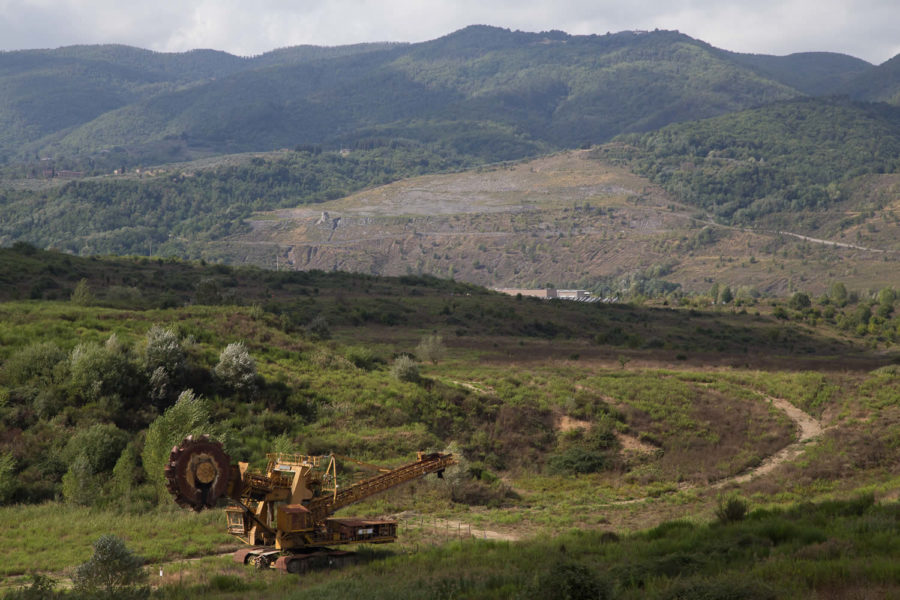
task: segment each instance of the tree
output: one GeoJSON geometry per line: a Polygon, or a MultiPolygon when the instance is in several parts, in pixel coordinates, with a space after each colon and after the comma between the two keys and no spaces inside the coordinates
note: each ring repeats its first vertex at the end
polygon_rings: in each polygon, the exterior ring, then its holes
{"type": "Polygon", "coordinates": [[[243,342],[235,342],[228,345],[220,354],[219,361],[214,370],[217,377],[227,386],[241,393],[251,393],[255,391],[256,387],[257,374],[255,362],[243,342]]]}
{"type": "Polygon", "coordinates": [[[129,497],[137,479],[137,452],[134,443],[129,443],[121,453],[112,471],[112,492],[119,497],[129,497]]]}
{"type": "Polygon", "coordinates": [[[62,493],[67,502],[85,505],[92,505],[101,497],[103,485],[107,478],[102,474],[110,472],[128,441],[128,434],[110,424],[96,424],[85,430],[81,430],[70,439],[62,455],[70,465],[62,480],[62,493]]]}
{"type": "Polygon", "coordinates": [[[802,292],[798,292],[793,295],[789,301],[789,307],[795,310],[802,310],[811,307],[811,300],[808,294],[802,292]]]}
{"type": "Polygon", "coordinates": [[[718,304],[728,304],[732,302],[734,298],[731,288],[728,286],[722,286],[719,291],[718,300],[718,304]]]}
{"type": "Polygon", "coordinates": [[[103,346],[93,343],[80,344],[73,349],[69,359],[70,381],[70,391],[75,397],[83,402],[96,402],[104,398],[110,399],[116,402],[123,398],[130,399],[138,395],[139,380],[136,366],[131,362],[128,350],[113,333],[103,346]]]}
{"type": "Polygon", "coordinates": [[[164,328],[158,325],[153,325],[146,334],[146,345],[143,352],[143,366],[147,372],[152,372],[157,368],[162,367],[173,378],[179,376],[185,367],[186,356],[180,340],[176,332],[170,328],[164,328]]]}
{"type": "Polygon", "coordinates": [[[92,595],[100,595],[110,598],[147,597],[149,590],[137,587],[148,579],[143,567],[144,560],[130,551],[121,539],[113,535],[102,535],[94,544],[94,553],[90,560],[78,566],[73,577],[74,586],[76,591],[92,595]]]}
{"type": "Polygon", "coordinates": [[[71,464],[62,479],[62,496],[69,503],[89,506],[93,504],[100,498],[102,487],[102,478],[91,469],[88,458],[83,454],[79,454],[71,464]]]}
{"type": "Polygon", "coordinates": [[[143,369],[148,376],[150,399],[160,408],[169,404],[174,397],[174,393],[183,381],[186,367],[186,355],[178,336],[172,329],[154,325],[146,333],[146,344],[143,349],[142,360],[143,369]]]}
{"type": "Polygon", "coordinates": [[[882,288],[878,293],[877,300],[880,305],[892,306],[896,300],[897,296],[896,292],[891,288],[882,288]]]}
{"type": "Polygon", "coordinates": [[[438,334],[434,334],[423,337],[416,349],[415,353],[417,358],[423,362],[427,361],[436,364],[446,355],[446,348],[443,342],[443,338],[438,334]]]}
{"type": "Polygon", "coordinates": [[[829,296],[836,306],[841,307],[845,306],[848,302],[849,298],[846,286],[840,282],[835,282],[830,287],[829,292],[829,296]]]}
{"type": "Polygon", "coordinates": [[[306,325],[305,330],[309,337],[314,340],[327,340],[331,338],[331,333],[329,325],[326,319],[322,315],[317,315],[306,325]]]}
{"type": "Polygon", "coordinates": [[[86,279],[82,278],[76,285],[71,296],[71,301],[75,304],[83,306],[88,306],[94,302],[94,296],[86,279]]]}
{"type": "Polygon", "coordinates": [[[165,485],[164,468],[173,446],[179,443],[188,435],[198,436],[204,434],[209,434],[225,442],[224,432],[220,428],[212,426],[210,411],[205,401],[190,390],[182,392],[174,405],[170,407],[149,426],[141,456],[147,480],[153,484],[159,501],[168,496],[165,485]]]}

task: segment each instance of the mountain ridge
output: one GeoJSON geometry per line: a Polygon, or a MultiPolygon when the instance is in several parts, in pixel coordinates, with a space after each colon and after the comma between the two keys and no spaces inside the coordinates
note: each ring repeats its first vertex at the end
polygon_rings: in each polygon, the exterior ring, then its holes
{"type": "Polygon", "coordinates": [[[165,54],[116,44],[0,53],[0,126],[0,158],[6,161],[47,157],[88,156],[103,163],[105,152],[118,151],[117,160],[133,164],[179,160],[207,154],[270,150],[306,144],[350,146],[370,137],[412,138],[421,142],[435,137],[420,125],[455,129],[468,147],[486,144],[477,127],[508,129],[512,149],[495,157],[502,160],[605,141],[620,133],[651,130],[673,122],[709,117],[811,92],[833,91],[870,68],[862,61],[841,55],[822,53],[760,58],[728,52],[675,31],[625,32],[603,35],[571,35],[561,31],[521,32],[486,26],[470,26],[433,40],[411,44],[389,42],[330,47],[301,46],[278,49],[253,57],[239,57],[211,49],[165,54]]]}

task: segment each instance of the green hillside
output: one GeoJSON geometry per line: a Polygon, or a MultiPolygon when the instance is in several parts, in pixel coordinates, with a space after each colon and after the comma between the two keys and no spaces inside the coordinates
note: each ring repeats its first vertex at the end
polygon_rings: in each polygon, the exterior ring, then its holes
{"type": "Polygon", "coordinates": [[[842,90],[848,83],[865,74],[874,71],[871,64],[859,59],[842,54],[822,52],[806,52],[782,56],[776,56],[752,54],[732,54],[731,57],[737,62],[751,68],[761,75],[767,77],[813,96],[834,94],[842,90]]]}
{"type": "Polygon", "coordinates": [[[866,66],[858,60],[834,55],[751,57],[723,52],[676,32],[623,33],[575,37],[561,32],[527,33],[475,25],[432,41],[415,44],[369,44],[332,48],[299,47],[279,50],[245,59],[210,50],[168,55],[119,46],[82,46],[49,51],[10,52],[0,55],[0,76],[5,94],[0,100],[0,120],[6,124],[0,150],[7,160],[91,154],[99,165],[109,166],[100,151],[115,151],[124,163],[165,162],[204,153],[268,150],[305,144],[354,145],[372,137],[409,138],[426,143],[455,130],[457,151],[497,160],[536,154],[549,147],[570,147],[601,142],[623,132],[650,130],[674,122],[708,117],[802,94],[830,90],[866,66]]]}
{"type": "MultiPolygon", "coordinates": [[[[848,335],[831,320],[814,320],[814,311],[830,307],[842,321],[866,312],[897,327],[895,293],[864,300],[833,294],[827,304],[786,303],[774,314],[543,301],[499,295],[473,286],[426,277],[381,278],[343,273],[279,272],[163,260],[82,258],[20,246],[0,252],[0,546],[17,548],[0,565],[3,598],[75,598],[67,583],[99,535],[114,534],[149,561],[153,597],[450,597],[549,597],[564,589],[594,597],[671,599],[689,597],[803,598],[830,588],[893,594],[900,584],[896,562],[899,383],[894,355],[848,335]],[[342,571],[323,569],[297,580],[242,567],[220,555],[238,546],[225,533],[221,512],[180,512],[160,485],[161,467],[173,441],[149,432],[187,420],[224,440],[231,458],[258,464],[271,449],[347,455],[378,464],[399,464],[421,450],[451,450],[463,462],[441,479],[428,478],[358,504],[340,514],[398,518],[401,539],[392,546],[359,550],[359,564],[342,571]],[[238,373],[220,366],[235,351],[245,358],[238,373]]],[[[341,464],[341,486],[353,476],[349,464],[341,464]]]]}
{"type": "Polygon", "coordinates": [[[405,177],[440,170],[454,170],[477,163],[474,159],[448,151],[438,154],[418,145],[397,144],[344,157],[336,153],[323,153],[317,149],[257,156],[247,155],[214,162],[175,165],[151,170],[146,174],[50,182],[36,187],[0,187],[0,244],[8,245],[19,240],[81,254],[154,254],[199,257],[204,255],[208,241],[247,230],[246,220],[253,211],[315,203],[337,198],[366,186],[381,184],[405,177]]]}
{"type": "MultiPolygon", "coordinates": [[[[825,213],[842,199],[840,186],[859,176],[876,173],[897,173],[900,169],[900,110],[886,105],[853,103],[845,100],[802,99],[768,106],[697,122],[675,125],[645,135],[622,137],[620,155],[630,161],[633,168],[660,184],[681,201],[697,207],[718,219],[735,224],[751,225],[772,215],[780,215],[781,224],[797,225],[796,213],[803,211],[825,213]]],[[[608,151],[615,155],[619,150],[613,148],[608,151]]]]}
{"type": "Polygon", "coordinates": [[[434,275],[494,287],[572,287],[590,289],[604,297],[703,295],[718,281],[745,299],[801,291],[821,295],[837,280],[858,290],[900,286],[890,259],[899,249],[896,110],[884,105],[855,104],[848,101],[801,100],[631,137],[589,150],[566,152],[517,163],[484,165],[479,158],[456,153],[447,139],[431,145],[372,142],[373,149],[341,153],[307,150],[235,155],[155,168],[132,174],[65,180],[13,180],[0,187],[0,242],[8,246],[20,240],[77,254],[129,254],[196,258],[285,269],[343,270],[376,275],[434,275]]]}
{"type": "Polygon", "coordinates": [[[841,91],[862,100],[886,102],[896,105],[900,105],[900,56],[897,56],[874,68],[862,73],[849,82],[841,91]]]}

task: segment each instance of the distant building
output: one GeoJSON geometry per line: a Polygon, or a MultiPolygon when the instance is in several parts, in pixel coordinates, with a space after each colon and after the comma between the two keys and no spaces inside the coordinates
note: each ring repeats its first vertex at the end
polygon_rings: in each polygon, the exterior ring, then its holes
{"type": "Polygon", "coordinates": [[[513,296],[520,295],[524,297],[533,297],[543,299],[561,299],[585,302],[593,302],[598,300],[589,291],[583,290],[574,290],[549,288],[543,289],[494,288],[495,291],[513,296]]]}
{"type": "Polygon", "coordinates": [[[552,299],[557,298],[557,290],[553,288],[539,289],[499,288],[494,288],[495,291],[513,296],[520,295],[527,297],[534,297],[542,299],[552,299]]]}
{"type": "Polygon", "coordinates": [[[576,290],[556,290],[557,297],[561,299],[566,299],[580,301],[590,301],[593,297],[591,293],[585,290],[576,290]]]}

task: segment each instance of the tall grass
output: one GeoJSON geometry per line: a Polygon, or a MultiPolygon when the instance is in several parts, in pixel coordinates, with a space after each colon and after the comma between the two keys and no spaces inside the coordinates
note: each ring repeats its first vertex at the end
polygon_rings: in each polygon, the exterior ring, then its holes
{"type": "Polygon", "coordinates": [[[172,506],[131,513],[126,510],[107,510],[52,502],[38,505],[0,506],[0,576],[63,570],[86,561],[92,554],[92,543],[103,534],[113,534],[125,540],[129,548],[151,562],[208,554],[236,546],[234,539],[225,533],[224,517],[221,511],[213,510],[198,514],[172,506]]]}
{"type": "MultiPolygon", "coordinates": [[[[461,597],[479,599],[522,597],[576,597],[665,600],[688,598],[798,599],[852,589],[856,597],[893,597],[900,588],[900,569],[895,558],[900,531],[900,509],[894,504],[876,505],[869,496],[849,500],[804,505],[788,510],[755,510],[743,521],[727,523],[676,520],[624,537],[586,531],[571,531],[518,543],[462,540],[410,553],[380,553],[364,558],[361,565],[344,569],[319,571],[303,575],[300,581],[290,578],[263,578],[254,571],[244,571],[254,585],[241,584],[231,579],[219,578],[189,589],[198,598],[263,598],[275,596],[292,599],[367,598],[425,599],[461,597]],[[870,543],[871,527],[877,526],[884,534],[880,543],[870,543]],[[575,595],[572,590],[587,591],[585,596],[575,595]]],[[[161,598],[184,598],[184,588],[161,588],[161,598]]]]}

